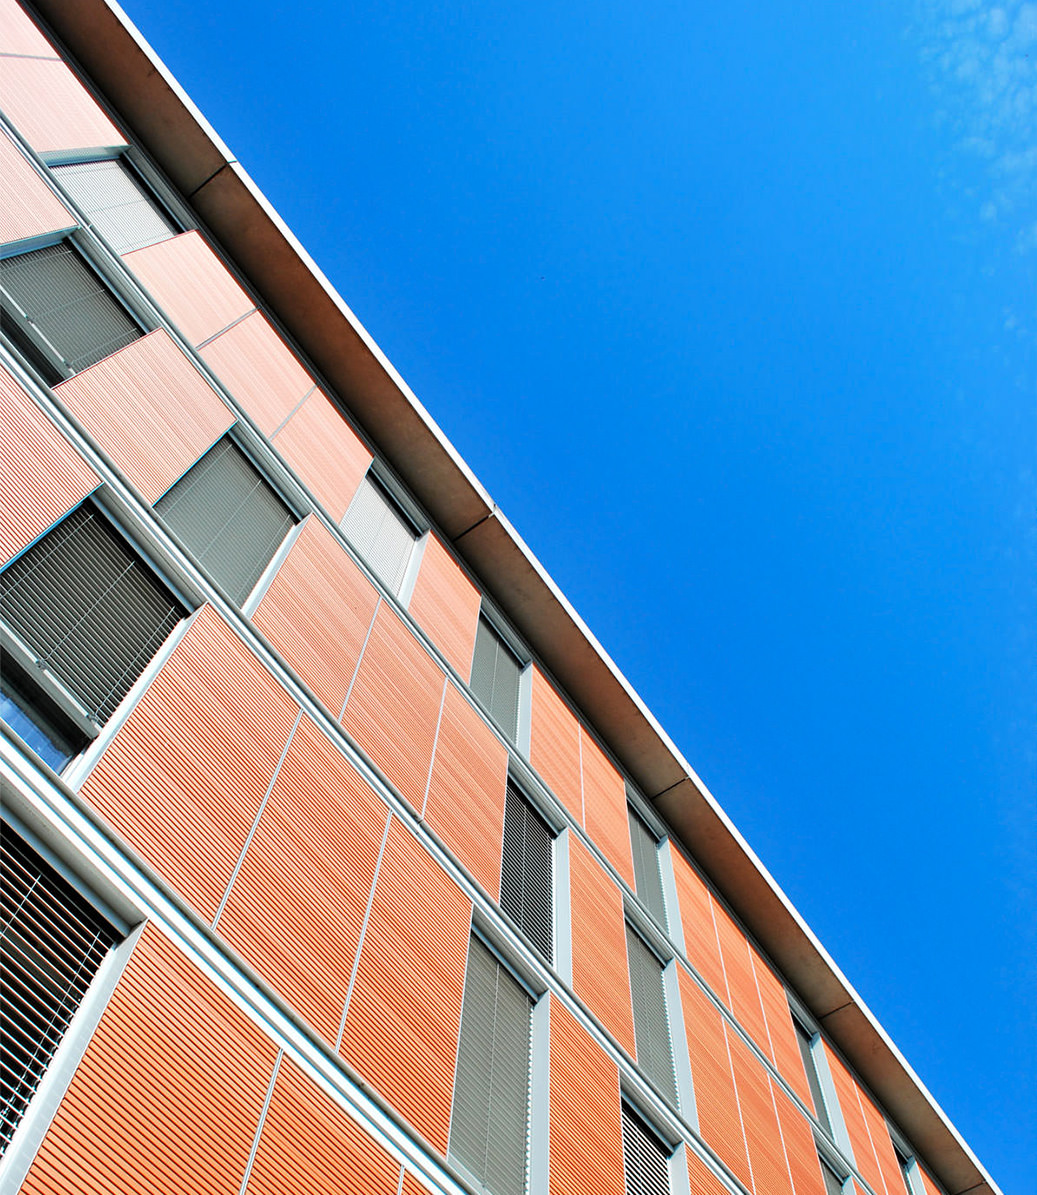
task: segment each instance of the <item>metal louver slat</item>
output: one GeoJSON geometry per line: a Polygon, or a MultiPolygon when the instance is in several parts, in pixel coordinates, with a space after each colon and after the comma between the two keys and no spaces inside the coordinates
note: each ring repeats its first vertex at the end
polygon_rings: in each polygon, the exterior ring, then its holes
{"type": "Polygon", "coordinates": [[[6,824],[0,823],[0,963],[4,986],[3,1032],[0,1041],[0,1154],[6,1148],[101,962],[118,937],[114,928],[6,824]]]}
{"type": "Polygon", "coordinates": [[[225,436],[155,503],[155,509],[170,530],[186,545],[204,567],[239,606],[248,596],[296,520],[292,512],[232,440],[225,436]]]}
{"type": "Polygon", "coordinates": [[[449,1144],[449,1153],[493,1195],[523,1195],[526,1189],[528,1139],[531,1032],[531,999],[480,940],[471,939],[463,1001],[449,1144]]]}
{"type": "Polygon", "coordinates": [[[546,822],[532,807],[525,797],[509,784],[507,793],[504,824],[500,904],[503,911],[513,919],[532,944],[549,963],[553,960],[553,836],[546,822]]]}
{"type": "Polygon", "coordinates": [[[481,617],[479,621],[474,652],[470,688],[484,703],[499,726],[512,742],[517,738],[521,665],[486,619],[481,617]]]}
{"type": "Polygon", "coordinates": [[[638,1065],[652,1079],[670,1102],[676,1104],[676,1080],[662,977],[662,966],[654,954],[637,934],[628,925],[626,930],[638,1065]]]}
{"type": "Polygon", "coordinates": [[[0,616],[5,624],[54,675],[99,725],[109,718],[186,611],[91,505],[83,504],[0,573],[0,616]]]}
{"type": "Polygon", "coordinates": [[[657,841],[640,817],[628,805],[628,811],[635,877],[637,895],[664,929],[667,924],[659,861],[659,851],[657,841]]]}
{"type": "Polygon", "coordinates": [[[351,544],[375,574],[394,595],[398,595],[404,579],[416,539],[415,533],[386,492],[368,475],[362,482],[341,523],[341,529],[351,544]]]}
{"type": "Polygon", "coordinates": [[[670,1195],[669,1169],[669,1157],[671,1153],[641,1119],[628,1107],[624,1105],[622,1117],[622,1129],[626,1195],[670,1195]]]}
{"type": "Polygon", "coordinates": [[[122,253],[153,244],[176,235],[176,229],[131,170],[120,158],[98,161],[84,162],[55,167],[54,172],[97,231],[117,253],[122,253]]]}

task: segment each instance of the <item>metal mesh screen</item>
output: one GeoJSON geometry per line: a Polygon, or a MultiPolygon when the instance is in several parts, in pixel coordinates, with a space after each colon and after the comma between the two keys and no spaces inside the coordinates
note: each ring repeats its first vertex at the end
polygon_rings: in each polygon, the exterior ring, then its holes
{"type": "Polygon", "coordinates": [[[637,1060],[641,1068],[671,1102],[676,1104],[676,1080],[663,985],[662,965],[645,942],[627,925],[627,944],[633,1006],[637,1060]]]}
{"type": "Polygon", "coordinates": [[[549,963],[553,960],[553,834],[545,821],[513,786],[508,786],[504,822],[500,906],[516,923],[532,944],[549,963]]]}
{"type": "Polygon", "coordinates": [[[394,595],[399,594],[416,540],[415,532],[386,493],[371,477],[367,476],[363,480],[342,521],[341,528],[345,536],[374,573],[394,595]]]}
{"type": "Polygon", "coordinates": [[[669,1169],[669,1157],[672,1151],[667,1148],[637,1114],[625,1105],[622,1114],[622,1129],[626,1195],[670,1195],[669,1169]]]}
{"type": "Polygon", "coordinates": [[[177,230],[130,168],[120,158],[55,166],[54,172],[98,232],[116,252],[122,253],[156,243],[176,235],[177,230]]]}
{"type": "Polygon", "coordinates": [[[470,688],[482,700],[501,729],[513,741],[517,738],[520,682],[522,666],[487,620],[481,617],[479,621],[474,651],[470,688]]]}
{"type": "Polygon", "coordinates": [[[660,869],[658,844],[655,837],[634,810],[628,807],[628,811],[635,877],[637,895],[662,927],[666,927],[666,914],[660,869]]]}

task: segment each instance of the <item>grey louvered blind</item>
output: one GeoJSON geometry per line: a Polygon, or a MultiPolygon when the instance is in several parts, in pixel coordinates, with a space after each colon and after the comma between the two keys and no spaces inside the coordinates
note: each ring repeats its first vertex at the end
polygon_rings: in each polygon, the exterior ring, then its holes
{"type": "Polygon", "coordinates": [[[527,1171],[532,1002],[529,996],[485,946],[474,936],[470,943],[463,1002],[448,1152],[494,1195],[524,1195],[527,1171]]]}
{"type": "Polygon", "coordinates": [[[96,723],[103,724],[111,715],[186,611],[91,504],[81,505],[0,573],[0,617],[39,662],[45,664],[96,723]]]}
{"type": "Polygon", "coordinates": [[[120,158],[56,166],[53,171],[98,232],[116,252],[122,253],[156,243],[176,235],[177,230],[132,170],[120,158]]]}
{"type": "Polygon", "coordinates": [[[296,521],[293,513],[231,439],[225,436],[155,503],[155,511],[226,591],[239,606],[251,592],[282,541],[296,521]]]}
{"type": "Polygon", "coordinates": [[[99,361],[142,335],[141,330],[100,279],[68,242],[58,244],[0,261],[0,285],[2,289],[5,325],[17,339],[29,339],[57,362],[64,373],[75,373],[99,361]]]}
{"type": "Polygon", "coordinates": [[[518,728],[519,694],[522,665],[485,618],[480,616],[474,651],[470,687],[488,708],[494,719],[510,740],[516,741],[518,728]]]}
{"type": "Polygon", "coordinates": [[[638,1063],[647,1076],[652,1079],[666,1098],[676,1105],[676,1081],[663,984],[662,964],[641,938],[628,925],[626,932],[638,1063]]]}
{"type": "Polygon", "coordinates": [[[669,1195],[671,1189],[669,1178],[669,1158],[672,1151],[666,1148],[656,1135],[632,1109],[624,1105],[622,1112],[622,1129],[626,1195],[669,1195]]]}
{"type": "Polygon", "coordinates": [[[500,903],[502,910],[512,918],[532,944],[549,963],[553,960],[553,836],[549,827],[524,796],[509,784],[507,793],[504,824],[500,903]]]}
{"type": "Polygon", "coordinates": [[[830,1136],[832,1131],[821,1084],[812,1050],[812,1036],[794,1019],[797,1041],[804,1066],[818,1121],[830,1136]]]}
{"type": "Polygon", "coordinates": [[[637,895],[662,927],[667,927],[666,914],[660,869],[658,844],[656,838],[638,815],[628,805],[628,811],[637,895]]]}
{"type": "Polygon", "coordinates": [[[416,539],[416,533],[381,486],[369,475],[364,478],[341,523],[343,533],[368,566],[394,595],[398,595],[404,579],[416,539]]]}
{"type": "Polygon", "coordinates": [[[0,1038],[0,1154],[7,1146],[100,964],[118,937],[115,930],[56,871],[4,823],[0,823],[0,966],[3,978],[3,1032],[0,1038]]]}

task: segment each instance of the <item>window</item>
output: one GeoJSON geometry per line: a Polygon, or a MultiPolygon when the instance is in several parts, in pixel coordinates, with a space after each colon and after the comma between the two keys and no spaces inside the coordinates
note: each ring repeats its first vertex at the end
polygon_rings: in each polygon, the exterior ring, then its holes
{"type": "Polygon", "coordinates": [[[663,963],[628,923],[626,930],[629,968],[633,1008],[637,1061],[643,1071],[656,1085],[670,1103],[676,1106],[677,1100],[676,1079],[663,982],[663,963]]]}
{"type": "Polygon", "coordinates": [[[19,349],[51,384],[93,365],[143,335],[140,328],[69,240],[0,261],[0,306],[2,310],[2,327],[19,349]]]}
{"type": "Polygon", "coordinates": [[[622,1111],[622,1132],[626,1195],[669,1195],[671,1190],[669,1160],[673,1151],[664,1144],[657,1135],[629,1105],[624,1104],[622,1111]]]}
{"type": "Polygon", "coordinates": [[[97,509],[90,502],[82,504],[0,572],[0,612],[4,645],[3,700],[4,716],[27,742],[57,768],[78,752],[111,716],[186,610],[97,509]]]}
{"type": "Polygon", "coordinates": [[[509,783],[505,808],[500,903],[502,910],[515,922],[526,937],[548,962],[553,962],[553,834],[547,823],[513,784],[509,783]]]}
{"type": "Polygon", "coordinates": [[[813,1052],[814,1046],[814,1036],[794,1018],[794,1023],[797,1039],[817,1117],[819,1123],[830,1137],[832,1134],[832,1128],[825,1103],[823,1091],[813,1052]]]}
{"type": "Polygon", "coordinates": [[[368,472],[354,497],[341,523],[341,529],[349,542],[391,593],[398,597],[404,581],[417,538],[416,530],[381,485],[368,472]]]}
{"type": "Polygon", "coordinates": [[[895,1142],[892,1142],[895,1155],[901,1172],[904,1185],[907,1195],[915,1195],[915,1187],[912,1181],[912,1171],[914,1167],[913,1159],[895,1142]]]}
{"type": "Polygon", "coordinates": [[[659,859],[659,848],[657,839],[645,823],[629,805],[628,811],[637,895],[663,929],[667,925],[665,905],[659,859]]]}
{"type": "Polygon", "coordinates": [[[244,603],[297,518],[232,439],[225,435],[156,502],[155,509],[169,529],[177,536],[237,605],[244,603]]]}
{"type": "Polygon", "coordinates": [[[819,1157],[820,1166],[825,1187],[826,1195],[842,1195],[844,1183],[838,1176],[834,1170],[824,1157],[819,1157]]]}
{"type": "Polygon", "coordinates": [[[509,740],[516,741],[518,732],[520,679],[524,667],[485,617],[480,616],[474,650],[470,687],[473,692],[483,703],[509,740]]]}
{"type": "Polygon", "coordinates": [[[100,964],[119,936],[113,927],[41,857],[4,823],[0,837],[0,965],[4,979],[4,1031],[0,1055],[0,1153],[5,1151],[100,964]]]}
{"type": "Polygon", "coordinates": [[[527,1187],[532,998],[478,938],[471,938],[461,1016],[460,1033],[449,1141],[449,1155],[492,1195],[523,1195],[527,1187]]]}
{"type": "Polygon", "coordinates": [[[123,253],[162,241],[176,235],[178,230],[131,166],[122,158],[58,165],[53,169],[59,180],[96,230],[116,252],[123,253]]]}

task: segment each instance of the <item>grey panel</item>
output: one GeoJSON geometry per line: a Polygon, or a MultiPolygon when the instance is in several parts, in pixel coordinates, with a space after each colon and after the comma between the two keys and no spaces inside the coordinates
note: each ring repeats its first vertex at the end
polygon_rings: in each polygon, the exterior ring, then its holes
{"type": "Polygon", "coordinates": [[[507,795],[504,822],[500,906],[516,923],[531,943],[549,963],[553,960],[553,836],[547,824],[522,794],[509,784],[507,795]]]}
{"type": "Polygon", "coordinates": [[[341,529],[351,544],[375,574],[394,595],[398,595],[404,579],[416,539],[415,532],[383,489],[369,475],[364,478],[341,523],[341,529]]]}
{"type": "Polygon", "coordinates": [[[470,688],[482,700],[497,723],[510,740],[515,741],[518,729],[519,694],[522,665],[485,618],[480,617],[475,644],[470,688]]]}
{"type": "Polygon", "coordinates": [[[462,1010],[457,1067],[448,1152],[494,1195],[523,1195],[526,1189],[528,1142],[531,1029],[531,999],[480,940],[471,939],[462,1010]]]}
{"type": "Polygon", "coordinates": [[[657,840],[639,816],[628,805],[628,811],[637,894],[659,924],[666,929],[666,913],[659,862],[659,853],[657,840]]]}
{"type": "Polygon", "coordinates": [[[824,1160],[820,1158],[821,1166],[821,1170],[825,1186],[826,1195],[842,1195],[844,1184],[824,1160]]]}
{"type": "Polygon", "coordinates": [[[637,1114],[625,1105],[622,1114],[622,1128],[626,1195],[669,1195],[670,1189],[668,1160],[672,1151],[667,1148],[637,1114]]]}
{"type": "Polygon", "coordinates": [[[677,1097],[675,1073],[662,978],[662,965],[645,942],[627,925],[627,944],[638,1064],[647,1076],[654,1081],[663,1095],[675,1106],[677,1097]]]}
{"type": "Polygon", "coordinates": [[[245,600],[296,520],[292,512],[230,438],[225,436],[204,456],[155,504],[155,511],[238,605],[245,600]]]}
{"type": "Polygon", "coordinates": [[[54,172],[98,232],[116,252],[122,253],[156,243],[176,235],[177,230],[130,168],[120,158],[54,167],[54,172]]]}
{"type": "Polygon", "coordinates": [[[107,720],[186,611],[90,503],[82,505],[0,573],[0,616],[39,661],[46,665],[99,724],[107,720]]]}
{"type": "Polygon", "coordinates": [[[796,1035],[818,1121],[831,1137],[832,1129],[824,1099],[823,1091],[817,1071],[811,1045],[811,1035],[794,1019],[796,1035]]]}

